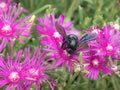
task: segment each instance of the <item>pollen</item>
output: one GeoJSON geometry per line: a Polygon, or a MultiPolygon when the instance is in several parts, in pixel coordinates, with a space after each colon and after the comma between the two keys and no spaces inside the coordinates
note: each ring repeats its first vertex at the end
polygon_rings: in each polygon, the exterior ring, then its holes
{"type": "Polygon", "coordinates": [[[109,44],[108,44],[106,48],[107,51],[112,51],[113,50],[113,46],[109,44]]]}
{"type": "Polygon", "coordinates": [[[10,81],[15,82],[19,81],[20,77],[18,73],[19,72],[11,72],[9,76],[10,81]]]}
{"type": "Polygon", "coordinates": [[[92,63],[94,66],[98,66],[99,62],[96,58],[95,60],[92,61],[92,63]]]}
{"type": "Polygon", "coordinates": [[[4,25],[1,30],[1,34],[5,36],[9,36],[13,34],[13,31],[11,27],[9,26],[11,25],[4,25]]]}
{"type": "Polygon", "coordinates": [[[60,36],[61,35],[57,32],[54,32],[53,36],[56,38],[59,38],[60,36]]]}

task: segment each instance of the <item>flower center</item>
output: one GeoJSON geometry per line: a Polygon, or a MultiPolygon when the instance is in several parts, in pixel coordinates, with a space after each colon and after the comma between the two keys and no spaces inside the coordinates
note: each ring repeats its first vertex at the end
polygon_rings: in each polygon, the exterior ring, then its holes
{"type": "Polygon", "coordinates": [[[110,54],[113,52],[113,46],[109,44],[106,46],[106,51],[109,55],[110,54]]]}
{"type": "Polygon", "coordinates": [[[1,34],[5,36],[11,36],[13,33],[13,31],[11,27],[9,26],[11,25],[4,25],[1,30],[1,34]]]}
{"type": "Polygon", "coordinates": [[[114,65],[110,68],[114,71],[117,71],[118,67],[114,65]]]}
{"type": "Polygon", "coordinates": [[[58,32],[54,32],[53,36],[56,38],[60,38],[60,34],[58,32]]]}
{"type": "Polygon", "coordinates": [[[2,2],[0,4],[0,8],[4,9],[6,7],[6,3],[2,2]]]}
{"type": "Polygon", "coordinates": [[[109,43],[106,48],[106,50],[111,50],[109,51],[113,50],[113,48],[109,43]]]}
{"type": "Polygon", "coordinates": [[[11,72],[8,78],[11,80],[9,81],[15,82],[19,81],[20,77],[18,73],[19,72],[11,72]]]}
{"type": "Polygon", "coordinates": [[[57,32],[54,32],[52,37],[53,37],[54,40],[60,44],[62,42],[62,38],[60,34],[58,33],[60,32],[55,31],[57,32]]]}
{"type": "Polygon", "coordinates": [[[37,69],[33,68],[32,68],[28,70],[28,75],[27,79],[29,80],[33,80],[33,81],[37,80],[37,79],[39,76],[39,71],[37,69]]]}
{"type": "Polygon", "coordinates": [[[92,63],[94,66],[98,66],[99,65],[99,61],[96,59],[92,61],[92,63]]]}

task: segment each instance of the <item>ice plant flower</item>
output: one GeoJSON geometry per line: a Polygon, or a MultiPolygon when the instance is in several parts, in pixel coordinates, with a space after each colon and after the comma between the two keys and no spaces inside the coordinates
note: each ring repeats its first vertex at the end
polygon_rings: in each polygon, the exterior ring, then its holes
{"type": "Polygon", "coordinates": [[[13,60],[12,58],[14,57],[8,57],[10,58],[3,59],[1,55],[0,58],[0,88],[4,86],[6,86],[6,90],[14,90],[16,88],[18,90],[24,90],[25,89],[24,84],[24,79],[25,81],[24,76],[23,71],[24,73],[24,71],[21,66],[20,61],[21,60],[19,60],[22,53],[21,49],[17,54],[15,59],[13,60]]]}
{"type": "Polygon", "coordinates": [[[58,85],[57,84],[47,73],[51,71],[52,66],[47,62],[49,60],[45,60],[46,54],[46,52],[42,52],[42,53],[39,57],[40,50],[41,49],[37,48],[36,49],[33,56],[32,55],[32,59],[31,57],[30,48],[27,48],[24,52],[25,59],[22,63],[22,65],[25,71],[24,72],[25,78],[29,87],[28,90],[29,90],[29,88],[33,85],[31,84],[35,84],[36,86],[36,90],[41,90],[43,82],[44,83],[48,83],[51,89],[52,90],[54,90],[54,87],[58,85]]]}
{"type": "Polygon", "coordinates": [[[120,48],[119,50],[120,46],[120,39],[119,41],[120,36],[118,32],[116,32],[114,28],[109,27],[111,26],[106,26],[103,28],[103,32],[99,32],[98,35],[98,37],[96,41],[91,42],[91,44],[90,44],[93,48],[93,49],[97,51],[96,55],[105,56],[105,57],[109,57],[109,56],[115,59],[118,59],[119,54],[120,54],[119,52],[120,48]]]}
{"type": "Polygon", "coordinates": [[[31,25],[32,25],[30,21],[29,23],[29,21],[31,17],[29,16],[18,19],[19,17],[19,16],[23,10],[21,7],[17,7],[16,5],[14,6],[9,6],[9,8],[7,12],[5,12],[2,10],[0,10],[1,14],[0,15],[0,40],[2,41],[0,45],[0,53],[9,41],[10,42],[13,44],[15,42],[13,41],[17,39],[20,40],[22,43],[23,39],[19,37],[22,36],[28,37],[30,36],[29,34],[31,25]]]}
{"type": "Polygon", "coordinates": [[[13,0],[0,0],[0,9],[2,9],[5,13],[8,9],[9,5],[11,5],[11,1],[13,0]]]}
{"type": "Polygon", "coordinates": [[[65,30],[66,32],[69,31],[71,30],[69,29],[73,26],[73,22],[71,21],[70,21],[65,24],[64,23],[64,15],[60,15],[57,22],[55,21],[55,17],[53,13],[49,15],[51,16],[49,18],[46,14],[44,19],[40,18],[37,20],[42,24],[42,28],[40,25],[36,25],[36,27],[41,35],[41,44],[42,44],[46,46],[48,47],[45,50],[49,51],[48,55],[52,58],[54,58],[56,63],[55,62],[55,67],[57,67],[61,65],[64,66],[68,65],[68,70],[71,71],[73,70],[73,67],[74,63],[78,63],[79,61],[77,56],[76,55],[72,55],[66,52],[66,50],[64,50],[61,48],[62,42],[63,37],[60,35],[56,28],[55,23],[57,23],[62,26],[65,30]]]}
{"type": "Polygon", "coordinates": [[[91,51],[84,52],[83,57],[83,62],[85,66],[86,67],[84,67],[86,71],[87,69],[88,73],[85,75],[92,80],[97,80],[99,75],[99,72],[102,71],[103,73],[111,75],[112,71],[111,67],[112,66],[108,65],[108,60],[105,60],[104,57],[103,57],[96,55],[95,56],[95,51],[89,50],[91,51]]]}

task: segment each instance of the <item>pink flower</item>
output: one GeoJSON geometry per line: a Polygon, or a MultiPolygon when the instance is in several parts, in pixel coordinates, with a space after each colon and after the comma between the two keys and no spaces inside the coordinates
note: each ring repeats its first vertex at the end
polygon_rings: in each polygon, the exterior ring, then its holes
{"type": "Polygon", "coordinates": [[[108,56],[106,57],[111,56],[113,58],[118,59],[118,57],[120,53],[119,54],[120,43],[120,39],[119,41],[120,36],[118,32],[114,31],[116,30],[112,28],[109,27],[111,26],[106,26],[103,28],[103,32],[99,32],[98,35],[98,36],[97,40],[90,43],[90,45],[91,45],[93,49],[97,51],[96,55],[105,56],[105,57],[108,56]]]}
{"type": "Polygon", "coordinates": [[[66,52],[66,50],[64,50],[61,48],[62,42],[63,37],[62,37],[56,29],[55,23],[59,23],[57,24],[61,25],[66,31],[68,35],[68,31],[69,32],[71,27],[73,26],[73,22],[70,21],[65,24],[64,23],[64,15],[60,15],[57,22],[55,21],[55,17],[53,13],[52,13],[49,18],[46,14],[44,18],[45,19],[39,18],[38,20],[42,25],[43,26],[37,25],[36,26],[36,27],[41,35],[43,35],[39,38],[41,39],[41,44],[42,44],[48,47],[45,50],[49,51],[48,55],[52,58],[54,58],[56,60],[55,67],[57,67],[61,65],[64,66],[68,65],[68,70],[71,71],[73,70],[73,67],[74,63],[78,63],[79,61],[77,56],[76,55],[72,55],[66,52]]]}
{"type": "Polygon", "coordinates": [[[24,72],[24,69],[21,67],[20,60],[19,60],[21,56],[22,52],[21,49],[17,54],[15,60],[12,60],[13,57],[8,57],[10,58],[3,59],[1,55],[0,58],[0,68],[1,66],[0,71],[0,87],[4,87],[3,86],[7,85],[6,90],[8,90],[12,89],[12,90],[16,88],[18,90],[22,90],[26,88],[25,86],[24,88],[24,80],[25,80],[23,72],[24,72]]]}
{"type": "Polygon", "coordinates": [[[47,73],[51,71],[52,67],[52,65],[49,65],[48,60],[45,61],[46,53],[47,52],[42,52],[42,53],[39,57],[40,49],[38,48],[34,51],[34,55],[33,55],[31,59],[31,57],[30,48],[29,48],[27,49],[26,49],[24,53],[25,59],[22,63],[22,65],[25,70],[24,72],[25,78],[29,87],[28,89],[33,85],[31,84],[35,84],[36,86],[36,90],[41,90],[42,86],[42,84],[47,82],[49,85],[51,89],[52,90],[54,90],[54,86],[55,87],[59,86],[57,84],[47,73]]]}
{"type": "Polygon", "coordinates": [[[16,4],[15,6],[9,6],[9,8],[7,12],[5,12],[2,10],[0,10],[1,14],[0,15],[0,40],[2,40],[1,44],[0,45],[0,53],[3,49],[4,48],[5,48],[7,43],[10,42],[13,44],[15,42],[13,41],[17,39],[20,40],[22,42],[23,42],[23,38],[22,40],[21,36],[28,37],[30,37],[30,30],[32,23],[29,21],[31,17],[30,16],[21,18],[19,20],[18,18],[22,11],[22,8],[20,7],[17,8],[16,4]]]}
{"type": "Polygon", "coordinates": [[[89,71],[88,72],[86,75],[87,77],[93,80],[97,80],[99,75],[100,70],[101,71],[105,73],[106,74],[112,75],[110,74],[112,73],[111,66],[108,65],[108,60],[105,60],[104,57],[96,55],[95,54],[96,52],[92,50],[91,50],[89,51],[84,52],[83,57],[83,62],[85,66],[85,70],[89,71]]]}

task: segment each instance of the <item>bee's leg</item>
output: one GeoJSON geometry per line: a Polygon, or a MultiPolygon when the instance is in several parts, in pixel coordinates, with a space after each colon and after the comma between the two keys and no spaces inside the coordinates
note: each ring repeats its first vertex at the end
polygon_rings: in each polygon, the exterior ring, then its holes
{"type": "Polygon", "coordinates": [[[63,40],[61,48],[65,50],[67,46],[66,47],[67,39],[68,38],[63,38],[63,40]]]}

